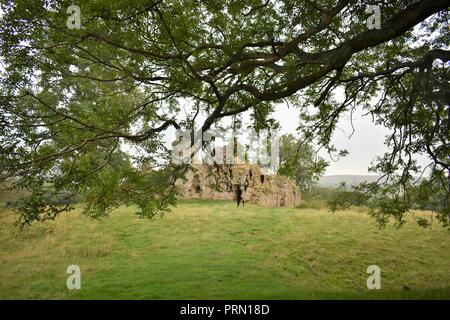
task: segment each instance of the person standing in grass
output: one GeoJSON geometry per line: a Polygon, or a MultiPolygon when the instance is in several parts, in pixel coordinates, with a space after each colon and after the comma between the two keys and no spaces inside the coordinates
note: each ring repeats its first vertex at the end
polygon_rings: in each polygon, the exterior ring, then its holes
{"type": "Polygon", "coordinates": [[[241,201],[242,201],[242,205],[244,206],[244,202],[245,202],[243,198],[242,197],[242,191],[240,185],[237,185],[236,190],[236,195],[237,207],[239,207],[241,201]]]}

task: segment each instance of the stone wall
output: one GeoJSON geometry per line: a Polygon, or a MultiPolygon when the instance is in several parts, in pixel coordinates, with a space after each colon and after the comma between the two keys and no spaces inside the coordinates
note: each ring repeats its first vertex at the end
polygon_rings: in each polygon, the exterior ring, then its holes
{"type": "Polygon", "coordinates": [[[202,164],[195,164],[193,170],[186,175],[187,181],[180,180],[178,184],[183,198],[192,199],[236,199],[236,188],[239,186],[243,192],[243,197],[244,201],[258,204],[269,207],[293,207],[299,204],[301,199],[299,190],[292,179],[283,176],[273,175],[264,175],[258,166],[247,164],[221,165],[217,166],[209,166],[202,164]]]}

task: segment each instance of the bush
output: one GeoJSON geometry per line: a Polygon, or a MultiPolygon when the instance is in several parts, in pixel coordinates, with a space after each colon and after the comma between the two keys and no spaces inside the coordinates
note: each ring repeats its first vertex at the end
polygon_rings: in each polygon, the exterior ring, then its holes
{"type": "Polygon", "coordinates": [[[295,208],[302,209],[313,209],[322,210],[331,208],[333,203],[340,199],[344,198],[352,200],[358,206],[356,207],[361,207],[361,212],[365,212],[368,211],[364,208],[367,204],[364,198],[360,192],[347,190],[343,189],[320,187],[316,187],[307,194],[305,194],[302,203],[295,208]]]}

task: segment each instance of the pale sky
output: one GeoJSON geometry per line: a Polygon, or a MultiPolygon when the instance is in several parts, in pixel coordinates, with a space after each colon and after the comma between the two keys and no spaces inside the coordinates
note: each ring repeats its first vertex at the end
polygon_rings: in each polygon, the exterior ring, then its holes
{"type": "MultiPolygon", "coordinates": [[[[337,149],[345,149],[350,152],[346,157],[333,161],[326,152],[319,152],[319,154],[330,163],[325,175],[366,175],[370,174],[367,169],[372,161],[375,160],[376,156],[382,155],[389,150],[384,144],[386,137],[389,133],[389,130],[382,126],[373,124],[370,116],[362,116],[361,112],[355,112],[353,115],[353,126],[355,130],[352,136],[352,127],[349,119],[341,119],[332,140],[337,149]]],[[[279,121],[281,128],[281,134],[290,133],[295,133],[299,122],[298,110],[293,107],[287,108],[287,105],[278,105],[274,117],[279,121]]],[[[419,163],[423,165],[428,163],[426,157],[422,156],[417,159],[419,163]]]]}
{"type": "MultiPolygon", "coordinates": [[[[345,149],[350,153],[345,157],[332,160],[326,151],[320,151],[319,155],[328,161],[329,165],[325,175],[366,175],[370,174],[367,169],[371,163],[378,155],[382,155],[388,150],[384,144],[388,130],[382,126],[373,124],[370,116],[363,116],[356,111],[353,115],[353,126],[355,131],[351,137],[352,127],[348,118],[341,119],[332,140],[337,149],[345,149]]],[[[292,106],[288,108],[286,104],[278,104],[273,115],[276,120],[280,123],[280,135],[288,133],[292,133],[296,135],[299,122],[299,111],[292,106]]],[[[175,135],[175,131],[171,128],[166,134],[164,139],[169,146],[175,135]]],[[[206,117],[200,114],[196,122],[200,125],[206,117]]],[[[425,163],[423,156],[421,163],[425,163]]],[[[245,115],[244,118],[249,118],[245,115]]]]}

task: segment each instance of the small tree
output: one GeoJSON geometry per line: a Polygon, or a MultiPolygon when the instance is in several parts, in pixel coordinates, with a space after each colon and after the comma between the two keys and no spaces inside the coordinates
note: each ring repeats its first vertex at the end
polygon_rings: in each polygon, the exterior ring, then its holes
{"type": "Polygon", "coordinates": [[[304,195],[307,195],[317,183],[320,177],[324,174],[328,164],[325,160],[317,155],[312,145],[296,138],[292,134],[282,135],[280,142],[280,166],[278,172],[278,174],[287,176],[293,178],[304,195]]]}

